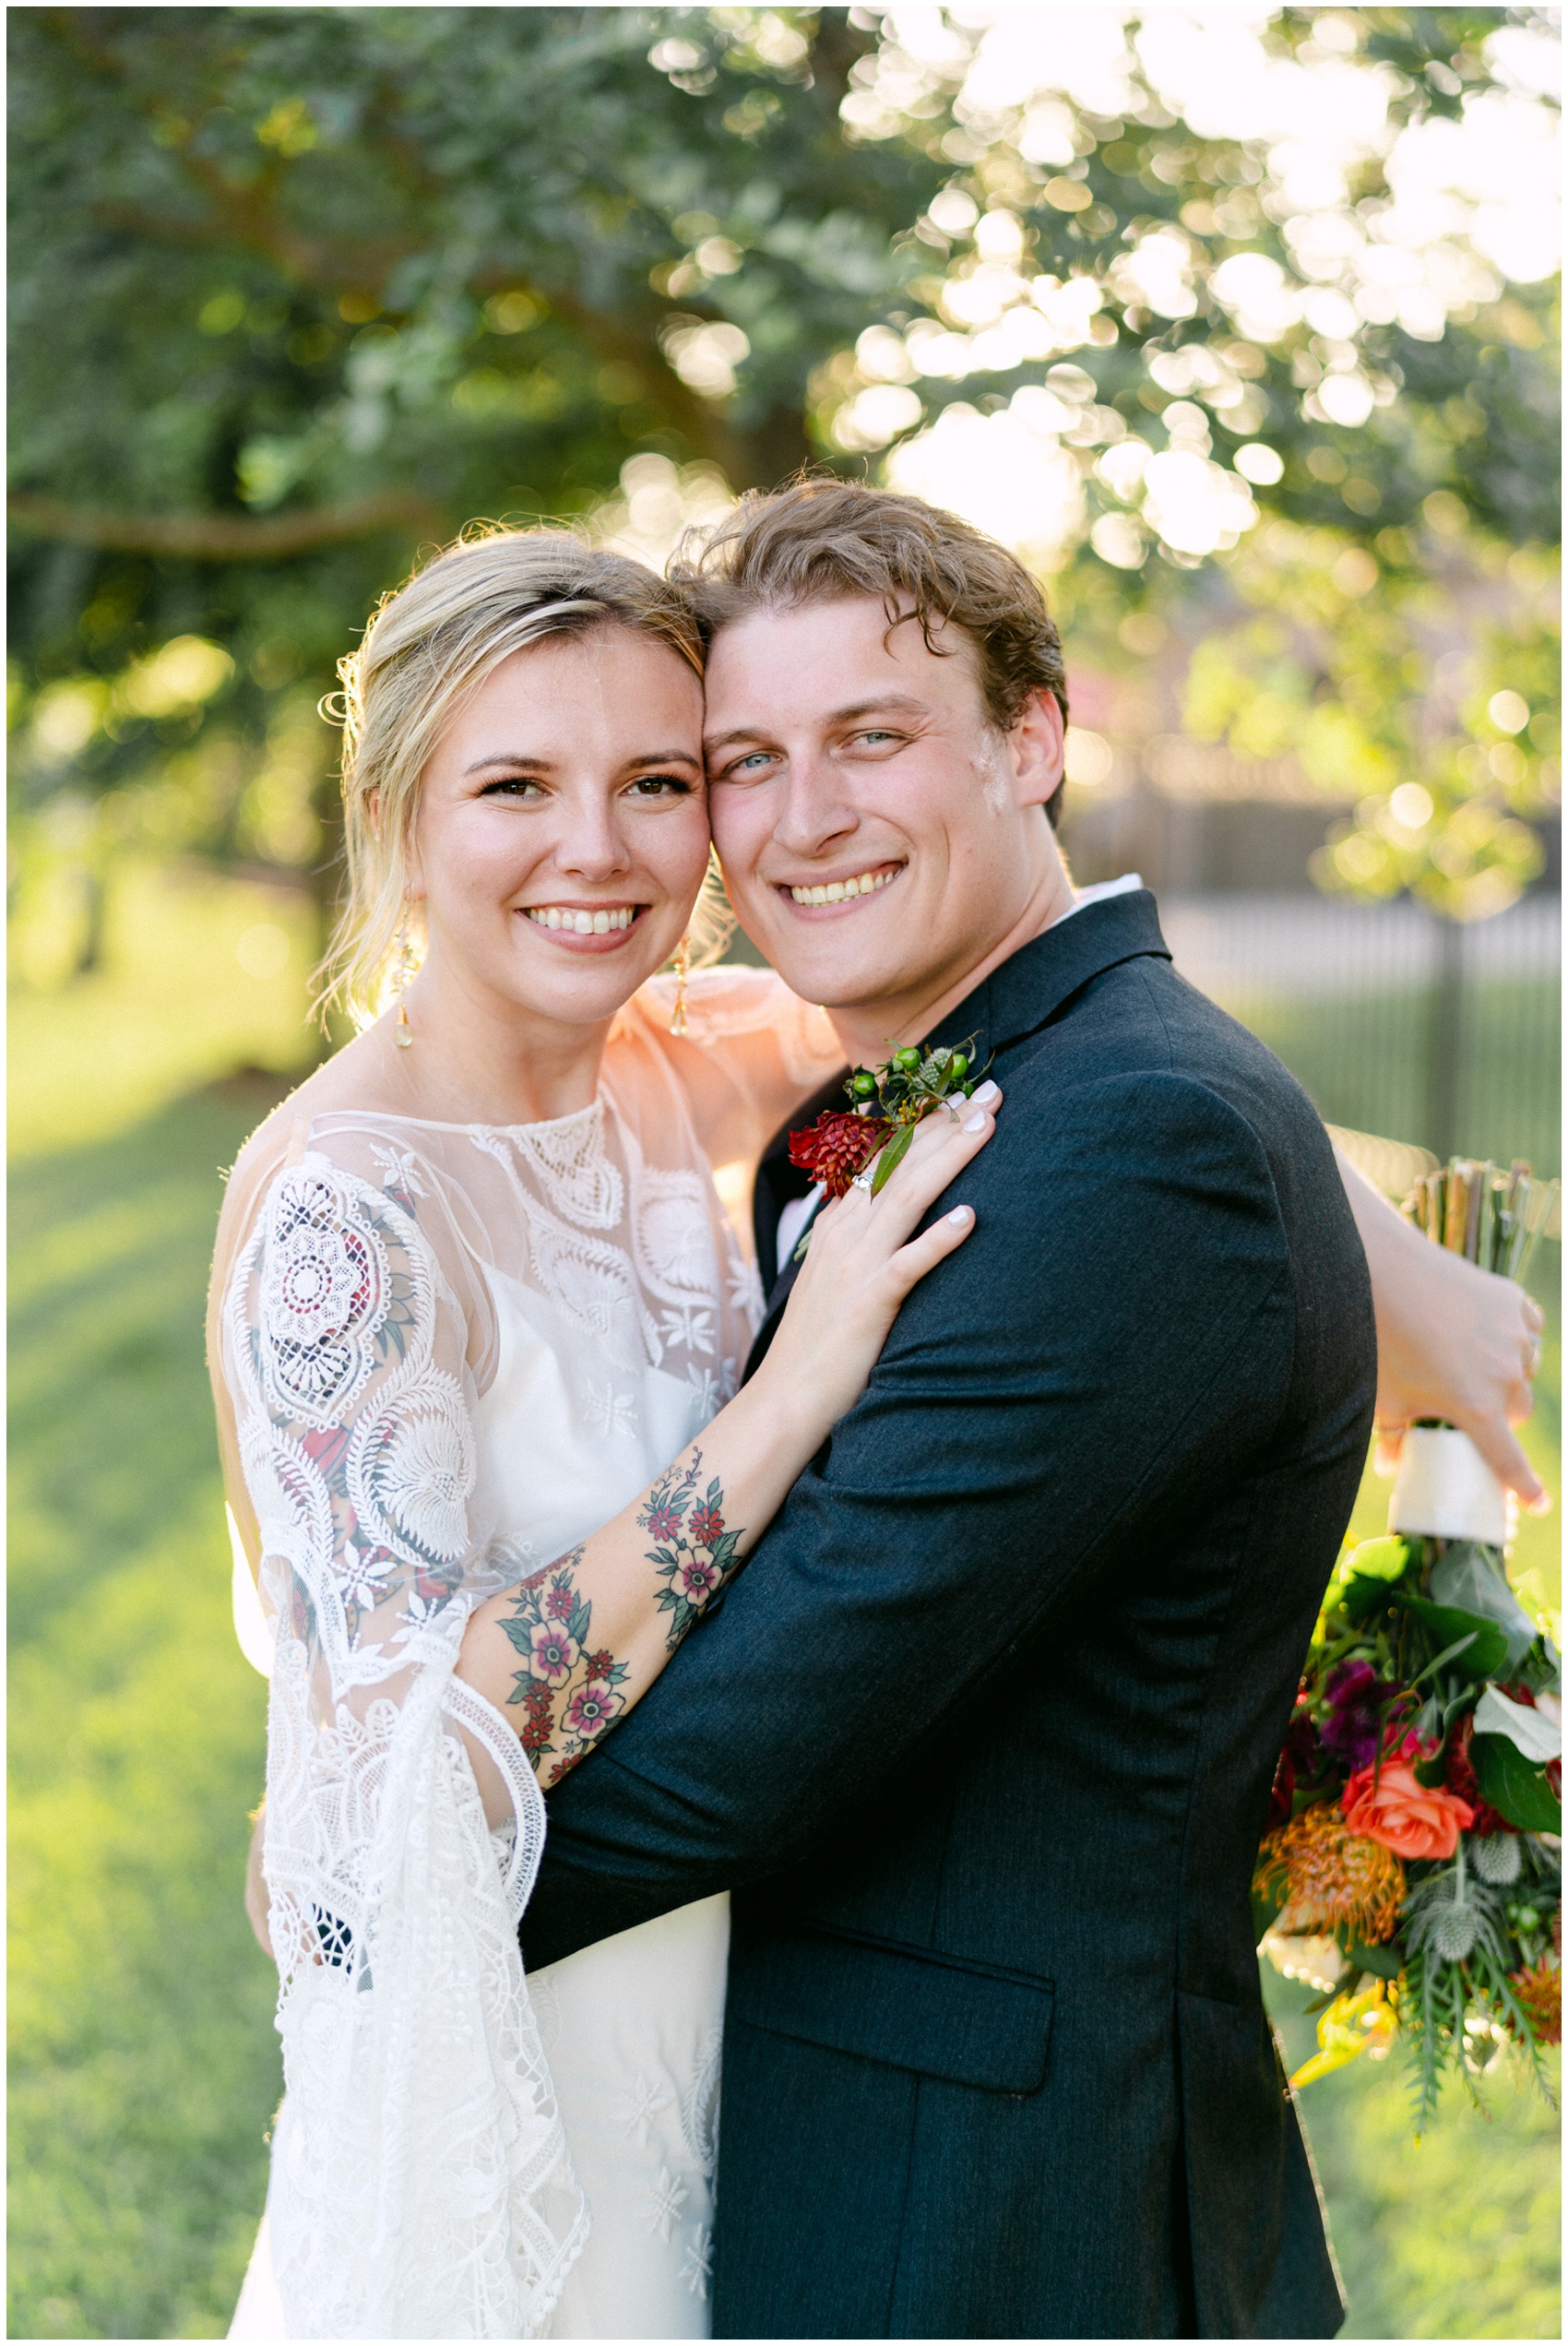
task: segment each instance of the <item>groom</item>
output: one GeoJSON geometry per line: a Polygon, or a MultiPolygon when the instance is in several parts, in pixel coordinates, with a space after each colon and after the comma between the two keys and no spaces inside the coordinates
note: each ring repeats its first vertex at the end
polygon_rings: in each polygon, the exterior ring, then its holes
{"type": "MultiPolygon", "coordinates": [[[[1366,1266],[1322,1124],[1264,1047],[1175,975],[1146,892],[1076,901],[1053,840],[1065,701],[1058,637],[1033,581],[997,545],[911,498],[818,482],[742,505],[688,578],[712,629],[707,730],[715,837],[743,927],[797,993],[828,1008],[850,1064],[914,1039],[968,1045],[1006,1093],[997,1137],[956,1187],[979,1215],[974,1235],[904,1306],[877,1370],[712,1614],[602,1752],[551,1796],[549,1847],[522,1934],[529,1968],[723,1888],[734,1890],[713,2308],[719,2337],[1332,2336],[1343,2314],[1311,2169],[1260,2000],[1248,1884],[1299,1671],[1366,1454],[1375,1376],[1366,1266]]],[[[804,1189],[779,1136],[759,1175],[755,1217],[772,1329],[788,1291],[804,1189]]],[[[844,1102],[837,1082],[792,1122],[844,1102]]]]}

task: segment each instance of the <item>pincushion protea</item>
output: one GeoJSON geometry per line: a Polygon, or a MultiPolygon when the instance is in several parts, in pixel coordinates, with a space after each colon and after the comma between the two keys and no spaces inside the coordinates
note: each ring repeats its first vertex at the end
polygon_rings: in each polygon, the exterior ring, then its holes
{"type": "Polygon", "coordinates": [[[1535,1965],[1510,1973],[1509,1983],[1529,2020],[1538,2042],[1554,2045],[1562,2042],[1562,1971],[1544,1955],[1535,1965]]]}
{"type": "Polygon", "coordinates": [[[1336,1804],[1318,1802],[1267,1836],[1261,1848],[1256,1880],[1260,1890],[1275,1887],[1282,1875],[1287,1899],[1274,1928],[1288,1933],[1322,1933],[1347,1924],[1367,1947],[1384,1943],[1395,1933],[1405,1891],[1405,1871],[1397,1856],[1384,1845],[1349,1832],[1336,1804]]]}
{"type": "Polygon", "coordinates": [[[864,1116],[850,1111],[826,1111],[818,1119],[816,1126],[790,1133],[789,1161],[821,1183],[829,1198],[843,1196],[856,1176],[887,1139],[893,1125],[883,1117],[864,1116]]]}

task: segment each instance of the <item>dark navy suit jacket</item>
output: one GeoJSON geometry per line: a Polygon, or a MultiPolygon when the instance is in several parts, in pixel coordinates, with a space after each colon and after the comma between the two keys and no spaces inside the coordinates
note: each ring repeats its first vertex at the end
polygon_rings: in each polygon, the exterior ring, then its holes
{"type": "MultiPolygon", "coordinates": [[[[1092,904],[1024,947],[977,988],[932,1039],[976,1037],[1007,1093],[996,1137],[951,1192],[977,1208],[975,1233],[906,1303],[873,1375],[722,1599],[607,1746],[551,1795],[549,1843],[522,1936],[532,1967],[722,1888],[734,1892],[718,2195],[714,2331],[723,2337],[1332,2336],[1343,2314],[1309,2162],[1260,2000],[1248,1884],[1299,1672],[1365,1458],[1375,1376],[1367,1269],[1322,1124],[1292,1078],[1259,1042],[1175,975],[1147,893],[1092,904]]],[[[777,1222],[779,1149],[758,1186],[761,1235],[777,1222]]]]}

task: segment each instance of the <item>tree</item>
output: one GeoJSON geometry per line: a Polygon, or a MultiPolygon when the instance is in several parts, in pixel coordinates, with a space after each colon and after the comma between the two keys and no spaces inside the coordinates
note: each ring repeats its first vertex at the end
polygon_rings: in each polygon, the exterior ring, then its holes
{"type": "Polygon", "coordinates": [[[574,516],[607,496],[633,449],[706,465],[737,486],[776,481],[809,459],[805,392],[812,367],[893,299],[911,266],[891,241],[940,183],[935,168],[904,147],[867,156],[845,143],[837,118],[850,65],[873,44],[842,13],[473,8],[24,9],[10,19],[14,171],[12,571],[26,804],[57,792],[113,793],[118,828],[282,862],[317,856],[328,737],[302,759],[303,720],[375,599],[427,545],[479,515],[574,516]]]}
{"type": "Polygon", "coordinates": [[[1361,802],[1318,862],[1324,884],[1380,895],[1408,885],[1464,918],[1501,909],[1541,866],[1539,840],[1518,816],[1548,811],[1561,790],[1554,661],[1557,500],[1556,113],[1542,93],[1558,65],[1556,26],[1530,9],[1282,9],[1269,19],[1111,7],[889,13],[876,54],[851,69],[850,135],[913,145],[953,169],[914,232],[926,249],[918,311],[869,332],[822,377],[821,427],[844,448],[887,445],[886,474],[969,512],[1051,574],[1077,645],[1112,666],[1145,658],[1158,613],[1187,650],[1186,728],[1258,758],[1292,756],[1313,780],[1361,802]]]}
{"type": "Polygon", "coordinates": [[[1549,36],[1533,10],[1335,8],[1206,20],[1108,6],[1088,9],[58,8],[12,11],[15,714],[23,804],[97,802],[99,840],[140,835],[322,868],[329,738],[310,713],[368,608],[414,554],[477,515],[578,515],[602,506],[634,449],[718,488],[773,483],[810,458],[898,479],[972,512],[1041,567],[1081,648],[1125,664],[1158,613],[1191,646],[1188,726],[1362,787],[1362,809],[1324,862],[1327,880],[1374,891],[1415,884],[1457,911],[1496,909],[1539,855],[1523,824],[1553,787],[1548,591],[1555,526],[1551,292],[1515,210],[1453,191],[1489,131],[1526,188],[1546,108],[1534,82],[1549,36]]]}

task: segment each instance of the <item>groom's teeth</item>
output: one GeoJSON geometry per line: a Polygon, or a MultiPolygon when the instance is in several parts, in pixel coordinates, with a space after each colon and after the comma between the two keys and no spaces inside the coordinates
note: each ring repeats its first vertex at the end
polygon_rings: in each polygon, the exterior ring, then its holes
{"type": "Polygon", "coordinates": [[[796,903],[814,905],[867,896],[885,887],[896,875],[896,871],[885,871],[880,873],[869,873],[843,881],[808,887],[791,887],[789,891],[796,903]]]}
{"type": "Polygon", "coordinates": [[[628,928],[635,918],[636,908],[628,906],[592,911],[551,906],[526,908],[527,917],[536,924],[552,931],[563,930],[581,935],[604,935],[628,928]]]}

